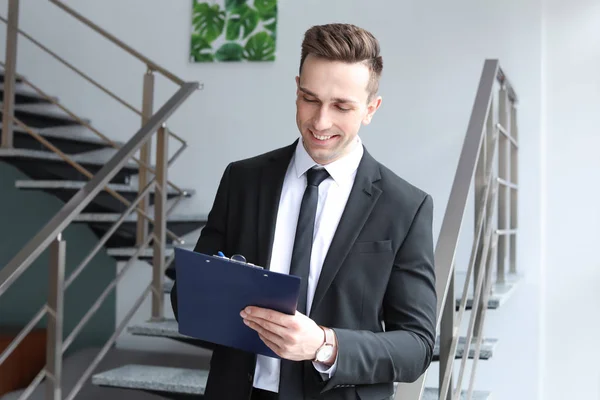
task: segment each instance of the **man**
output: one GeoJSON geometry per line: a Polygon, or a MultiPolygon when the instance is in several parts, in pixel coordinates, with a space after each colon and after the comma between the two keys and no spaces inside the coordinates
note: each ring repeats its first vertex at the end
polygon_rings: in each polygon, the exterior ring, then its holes
{"type": "MultiPolygon", "coordinates": [[[[426,370],[431,362],[435,339],[436,303],[432,230],[432,198],[399,177],[369,155],[358,136],[360,126],[369,124],[382,101],[377,92],[383,64],[377,40],[367,31],[346,23],[312,27],[305,34],[297,83],[297,123],[301,138],[291,145],[253,158],[231,163],[223,174],[208,221],[194,250],[209,255],[222,250],[226,255],[243,254],[247,261],[278,272],[301,276],[303,280],[297,313],[291,316],[249,306],[239,315],[282,360],[219,346],[214,349],[205,395],[205,399],[277,399],[284,400],[307,399],[387,399],[393,397],[393,383],[414,381],[426,370]]],[[[177,316],[176,289],[171,294],[174,311],[177,316]]]]}

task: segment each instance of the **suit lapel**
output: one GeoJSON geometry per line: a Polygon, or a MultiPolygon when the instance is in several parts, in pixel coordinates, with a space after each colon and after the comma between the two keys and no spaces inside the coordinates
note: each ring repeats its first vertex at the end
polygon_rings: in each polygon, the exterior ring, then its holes
{"type": "Polygon", "coordinates": [[[381,193],[381,189],[372,184],[380,179],[379,165],[365,149],[362,160],[357,170],[357,174],[345,208],[323,264],[322,269],[311,307],[311,316],[316,310],[340,268],[348,253],[362,229],[381,193]]]}
{"type": "Polygon", "coordinates": [[[287,169],[292,156],[295,150],[298,140],[296,140],[293,144],[273,153],[262,169],[259,185],[258,234],[257,240],[258,250],[258,264],[268,270],[271,257],[275,226],[281,193],[284,180],[287,169]]]}

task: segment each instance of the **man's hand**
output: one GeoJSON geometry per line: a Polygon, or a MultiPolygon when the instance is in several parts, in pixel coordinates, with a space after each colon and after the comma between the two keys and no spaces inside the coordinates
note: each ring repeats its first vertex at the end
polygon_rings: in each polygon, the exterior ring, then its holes
{"type": "Polygon", "coordinates": [[[293,316],[262,308],[254,307],[248,307],[240,313],[246,325],[258,332],[259,336],[264,343],[279,356],[285,359],[296,361],[309,360],[313,360],[317,351],[324,342],[324,332],[314,321],[301,313],[297,312],[293,316]]]}

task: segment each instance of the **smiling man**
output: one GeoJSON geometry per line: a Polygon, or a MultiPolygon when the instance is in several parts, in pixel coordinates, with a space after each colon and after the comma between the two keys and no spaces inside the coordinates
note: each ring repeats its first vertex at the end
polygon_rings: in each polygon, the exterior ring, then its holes
{"type": "MultiPolygon", "coordinates": [[[[361,126],[369,124],[382,101],[378,89],[383,64],[378,41],[368,31],[349,24],[331,24],[309,28],[304,37],[297,85],[296,116],[300,137],[291,145],[253,158],[230,163],[223,174],[212,209],[194,251],[204,253],[243,254],[248,261],[277,272],[296,275],[302,278],[299,302],[295,316],[249,306],[239,315],[281,359],[252,354],[219,345],[213,351],[205,399],[270,399],[381,400],[393,397],[393,382],[414,382],[428,367],[432,358],[435,337],[436,303],[432,225],[433,204],[430,196],[402,179],[373,158],[364,147],[358,134],[361,126]]],[[[177,316],[176,288],[171,293],[174,311],[177,316]]]]}

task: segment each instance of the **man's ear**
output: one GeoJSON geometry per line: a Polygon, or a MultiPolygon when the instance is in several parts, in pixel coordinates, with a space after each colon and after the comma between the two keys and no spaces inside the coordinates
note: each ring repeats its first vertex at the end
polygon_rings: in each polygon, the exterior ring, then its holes
{"type": "Polygon", "coordinates": [[[376,97],[370,101],[367,107],[367,112],[364,117],[362,123],[363,121],[363,125],[368,125],[371,121],[375,113],[381,105],[382,101],[382,96],[378,96],[376,97]]]}

